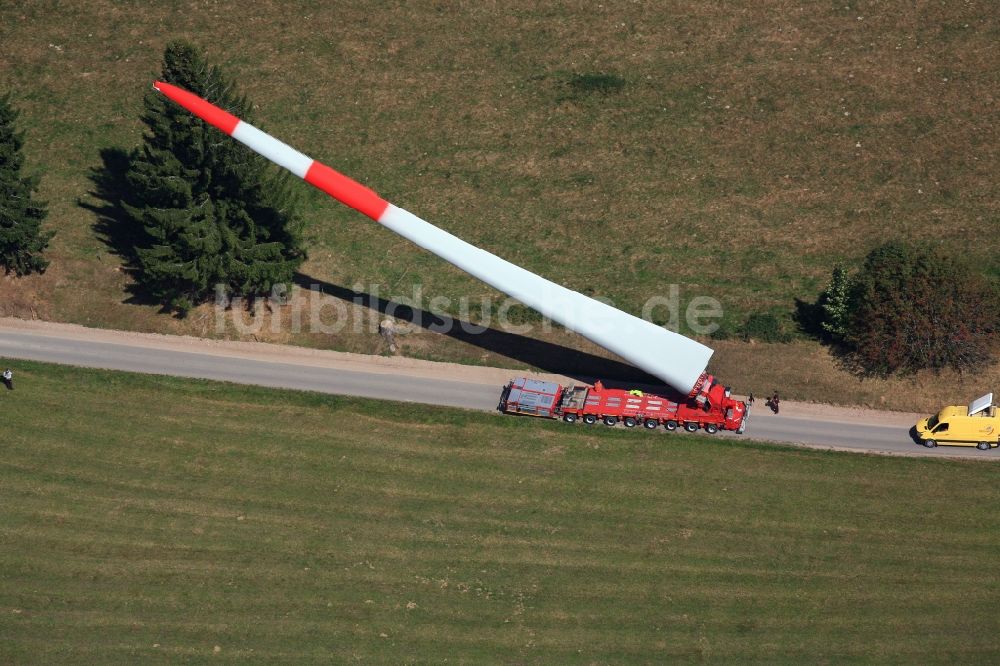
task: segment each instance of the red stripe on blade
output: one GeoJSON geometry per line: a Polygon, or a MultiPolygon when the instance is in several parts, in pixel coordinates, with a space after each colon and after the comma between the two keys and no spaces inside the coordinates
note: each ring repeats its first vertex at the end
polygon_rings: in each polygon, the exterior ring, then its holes
{"type": "Polygon", "coordinates": [[[305,176],[305,181],[320,189],[350,207],[377,221],[388,207],[388,203],[382,199],[373,191],[318,161],[314,161],[305,176]]]}
{"type": "Polygon", "coordinates": [[[208,123],[229,135],[235,130],[236,126],[240,123],[240,119],[192,93],[167,83],[156,81],[153,87],[167,97],[208,123]]]}

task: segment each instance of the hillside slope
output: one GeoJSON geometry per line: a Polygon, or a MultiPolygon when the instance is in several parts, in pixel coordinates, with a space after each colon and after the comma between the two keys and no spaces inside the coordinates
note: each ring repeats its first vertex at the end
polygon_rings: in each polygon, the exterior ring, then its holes
{"type": "MultiPolygon", "coordinates": [[[[135,330],[220,335],[209,316],[174,321],[131,292],[119,253],[124,234],[119,208],[123,155],[141,139],[138,115],[168,39],[188,38],[228,71],[256,104],[256,121],[279,137],[372,186],[392,200],[472,242],[577,290],[600,295],[633,312],[677,286],[682,309],[700,295],[719,299],[730,325],[755,311],[791,312],[796,297],[814,299],[836,261],[851,263],[884,238],[905,238],[967,254],[993,276],[1000,272],[1000,258],[981,237],[1000,223],[997,173],[1000,125],[992,123],[1000,81],[1000,25],[989,4],[871,2],[803,6],[787,2],[707,2],[681,6],[654,3],[468,4],[361,2],[345,6],[264,2],[247,11],[242,3],[132,5],[95,0],[73,4],[0,2],[0,67],[22,110],[29,162],[40,173],[56,231],[47,275],[0,283],[0,308],[8,314],[135,330]]],[[[302,185],[311,256],[301,279],[349,299],[357,293],[450,298],[455,315],[459,300],[498,296],[481,284],[302,185]]],[[[518,359],[518,340],[489,343],[485,349],[439,335],[404,343],[407,355],[497,364],[518,359]]],[[[263,331],[258,337],[370,353],[383,351],[377,336],[350,328],[335,335],[263,331]]],[[[778,373],[757,379],[736,366],[721,368],[733,383],[762,391],[795,379],[778,373]]],[[[771,367],[793,367],[802,354],[779,349],[771,367]]],[[[849,381],[827,360],[834,386],[849,381]]],[[[558,342],[561,334],[533,330],[531,336],[558,342]]]]}

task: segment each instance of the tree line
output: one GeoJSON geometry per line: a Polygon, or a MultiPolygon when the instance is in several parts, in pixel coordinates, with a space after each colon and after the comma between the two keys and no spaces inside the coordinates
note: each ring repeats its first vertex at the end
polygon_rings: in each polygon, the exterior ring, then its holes
{"type": "MultiPolygon", "coordinates": [[[[137,286],[168,310],[183,316],[192,308],[211,299],[219,287],[230,296],[252,296],[269,293],[273,285],[290,282],[306,256],[301,234],[302,223],[287,175],[236,141],[224,140],[218,131],[152,90],[144,96],[142,122],[147,127],[141,144],[129,154],[122,205],[132,240],[133,274],[137,286]]],[[[814,303],[802,303],[797,319],[801,331],[819,338],[845,352],[866,373],[885,374],[931,368],[972,368],[992,358],[1000,333],[1000,301],[996,284],[959,258],[930,247],[895,242],[873,249],[855,272],[835,266],[829,285],[814,303]]],[[[40,228],[47,212],[45,203],[35,198],[39,177],[23,175],[23,135],[14,129],[18,115],[8,95],[0,99],[0,263],[6,273],[20,276],[45,270],[49,262],[41,256],[54,234],[40,228]]],[[[193,45],[176,40],[165,48],[161,79],[188,90],[253,123],[252,106],[217,66],[212,66],[193,45]]],[[[738,331],[743,338],[779,342],[790,339],[773,313],[752,313],[738,331]]]]}

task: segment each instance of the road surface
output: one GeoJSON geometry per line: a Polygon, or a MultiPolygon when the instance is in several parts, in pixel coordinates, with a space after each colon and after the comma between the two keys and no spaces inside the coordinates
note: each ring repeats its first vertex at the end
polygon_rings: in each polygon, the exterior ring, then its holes
{"type": "MultiPolygon", "coordinates": [[[[496,409],[502,384],[511,377],[525,372],[396,358],[374,357],[259,343],[215,341],[189,337],[109,331],[70,325],[0,318],[0,357],[67,364],[76,366],[217,380],[239,383],[491,411],[496,409]]],[[[781,415],[772,415],[761,405],[755,406],[745,437],[763,441],[889,454],[1000,460],[1000,448],[985,452],[969,447],[940,447],[931,451],[915,443],[908,432],[919,415],[832,407],[783,401],[781,415]]],[[[560,379],[551,375],[536,375],[541,378],[560,379]]]]}

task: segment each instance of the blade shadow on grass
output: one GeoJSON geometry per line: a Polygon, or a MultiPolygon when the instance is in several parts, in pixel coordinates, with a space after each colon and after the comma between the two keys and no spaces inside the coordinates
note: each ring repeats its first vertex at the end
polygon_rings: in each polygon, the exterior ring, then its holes
{"type": "Polygon", "coordinates": [[[471,325],[462,326],[460,322],[449,317],[321,280],[305,274],[296,273],[295,282],[300,288],[309,289],[315,285],[322,293],[359,305],[476,347],[531,366],[548,373],[565,375],[581,381],[590,382],[599,379],[609,386],[633,387],[637,386],[656,387],[661,391],[666,390],[661,381],[637,368],[624,362],[599,356],[576,349],[514,333],[488,327],[476,326],[476,330],[467,330],[471,325]]]}

